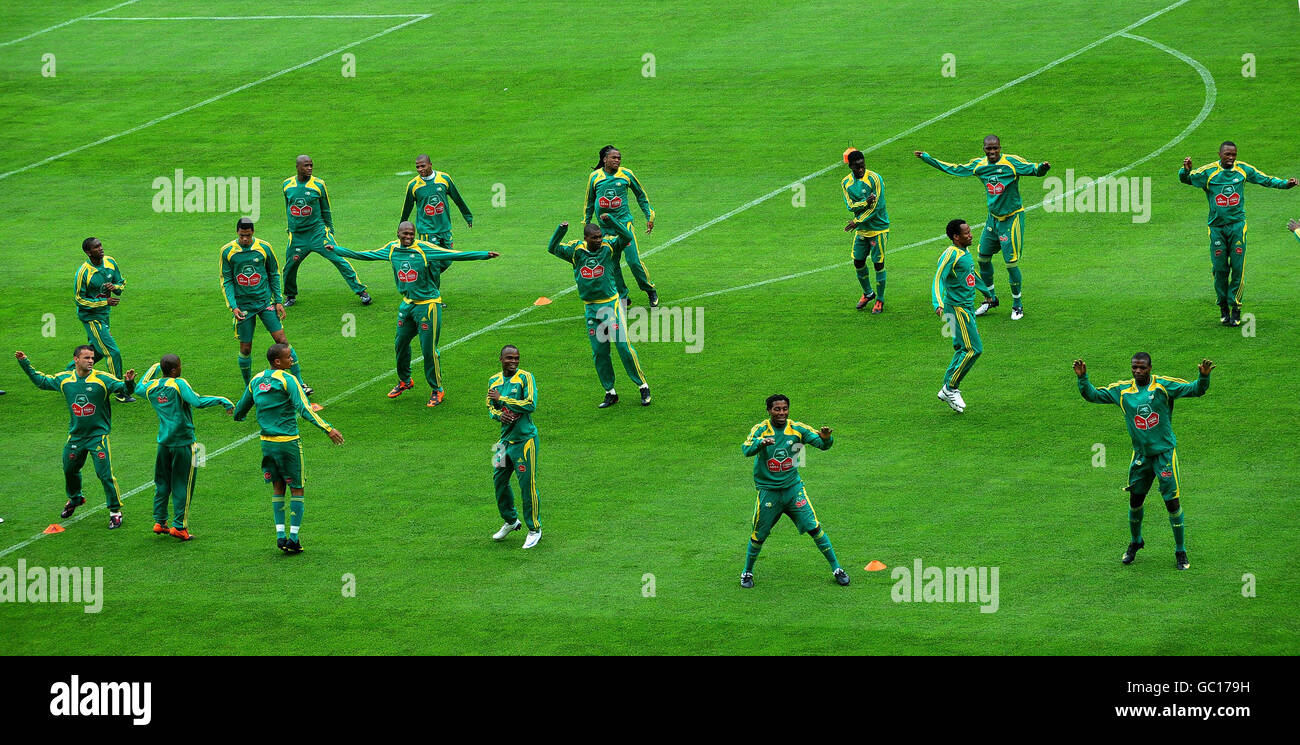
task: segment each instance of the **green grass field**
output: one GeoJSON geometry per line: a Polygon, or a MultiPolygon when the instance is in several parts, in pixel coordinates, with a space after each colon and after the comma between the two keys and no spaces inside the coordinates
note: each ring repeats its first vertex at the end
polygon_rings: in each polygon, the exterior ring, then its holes
{"type": "MultiPolygon", "coordinates": [[[[285,257],[280,182],[306,152],[330,188],[339,242],[364,251],[391,241],[416,153],[453,175],[476,217],[473,231],[454,217],[457,248],[501,251],[501,260],[456,265],[444,278],[444,406],[427,410],[425,386],[392,401],[395,291],[385,264],[356,264],[376,303],[362,308],[327,261],[309,258],[285,326],[328,418],[348,439],[340,448],[304,424],[308,495],[301,556],[277,551],[254,425],[205,409],[194,417],[208,459],[197,480],[190,544],[150,533],[156,418],[146,402],[114,407],[114,469],[126,498],[124,530],[108,532],[101,485],[86,468],[86,504],[64,533],[30,540],[57,519],[64,497],[59,461],[68,413],[58,395],[35,390],[12,360],[0,365],[0,566],[104,566],[104,610],[87,615],[79,604],[0,604],[0,654],[1294,654],[1300,650],[1293,534],[1299,405],[1286,377],[1296,361],[1296,243],[1283,224],[1300,213],[1300,192],[1247,188],[1250,243],[1245,305],[1254,335],[1219,326],[1208,263],[1204,195],[1175,178],[1183,156],[1208,164],[1222,139],[1236,140],[1242,160],[1284,178],[1300,173],[1300,157],[1289,142],[1300,61],[1284,47],[1298,23],[1294,6],[1256,2],[1225,23],[1222,5],[1204,0],[998,4],[963,1],[929,5],[752,1],[741,15],[705,3],[575,7],[567,3],[448,3],[427,10],[397,3],[138,2],[0,46],[0,214],[3,351],[24,350],[46,373],[61,369],[84,336],[70,296],[83,237],[99,236],[129,283],[111,324],[129,366],[141,373],[164,352],[178,352],[197,391],[237,398],[236,347],[219,287],[217,248],[234,236],[235,212],[156,213],[153,180],[185,175],[261,178],[259,233],[285,257]],[[986,351],[962,386],[969,410],[958,416],[934,397],[952,352],[928,303],[944,223],[961,216],[978,229],[987,213],[978,181],[948,177],[914,159],[913,149],[964,163],[994,131],[1007,151],[1085,176],[1151,177],[1149,223],[1125,213],[1027,213],[1024,321],[1011,322],[1008,302],[979,323],[986,351]],[[622,403],[603,411],[569,269],[544,250],[557,222],[579,223],[586,178],[602,145],[616,143],[659,214],[641,249],[666,306],[704,309],[703,350],[670,341],[637,345],[655,401],[643,410],[616,359],[622,403]],[[1154,492],[1147,501],[1146,550],[1126,568],[1128,438],[1117,410],[1081,401],[1069,362],[1084,357],[1097,385],[1127,377],[1131,352],[1150,351],[1158,374],[1191,378],[1202,356],[1218,364],[1208,395],[1178,404],[1179,463],[1192,570],[1174,571],[1169,523],[1154,492]],[[801,475],[853,584],[837,588],[812,542],[783,520],[759,557],[753,591],[737,587],[753,507],[752,466],[738,446],[774,391],[790,395],[794,419],[835,428],[836,447],[810,453],[801,475]],[[497,426],[484,415],[483,393],[502,344],[515,343],[538,381],[543,542],[523,553],[521,532],[496,545],[490,459],[497,426]],[[886,313],[858,313],[837,160],[853,144],[884,179],[892,224],[886,313]],[[890,572],[864,573],[869,560],[907,567],[999,567],[999,610],[982,614],[974,603],[894,603],[890,572]],[[387,18],[109,20],[163,17],[411,13],[387,18]],[[947,53],[955,55],[956,77],[941,74],[947,53]],[[1094,467],[1094,444],[1106,446],[1105,467],[1094,467]]],[[[6,13],[3,43],[102,8],[52,0],[6,13]]],[[[1021,182],[1027,206],[1043,201],[1041,179],[1021,182]]],[[[255,366],[270,338],[258,331],[255,366]]],[[[1000,259],[996,287],[1009,298],[1000,259]]]]}

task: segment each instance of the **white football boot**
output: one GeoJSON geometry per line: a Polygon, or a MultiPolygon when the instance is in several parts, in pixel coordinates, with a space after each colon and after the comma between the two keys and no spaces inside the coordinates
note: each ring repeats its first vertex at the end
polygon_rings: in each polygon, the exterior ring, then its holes
{"type": "Polygon", "coordinates": [[[542,534],[540,530],[536,531],[530,531],[527,535],[524,543],[522,547],[524,549],[528,549],[536,546],[540,540],[542,534]]]}
{"type": "Polygon", "coordinates": [[[491,537],[495,541],[500,541],[504,539],[512,532],[518,530],[522,527],[522,523],[517,520],[513,523],[506,523],[491,537]]]}

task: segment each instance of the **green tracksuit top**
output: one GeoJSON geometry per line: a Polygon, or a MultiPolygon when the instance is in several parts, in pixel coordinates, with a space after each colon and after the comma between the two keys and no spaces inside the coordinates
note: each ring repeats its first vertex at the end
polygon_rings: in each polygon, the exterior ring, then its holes
{"type": "Polygon", "coordinates": [[[855,229],[856,234],[868,237],[877,235],[889,229],[889,222],[883,190],[883,182],[880,175],[868,169],[864,174],[863,179],[856,179],[851,173],[842,180],[842,187],[846,206],[859,224],[855,229]],[[877,200],[870,207],[866,203],[867,197],[874,194],[877,200]]]}
{"type": "Polygon", "coordinates": [[[111,434],[111,394],[133,395],[135,387],[107,373],[92,369],[86,377],[78,377],[76,370],[65,370],[50,376],[35,370],[28,358],[18,360],[21,367],[35,385],[42,390],[59,391],[64,395],[70,413],[69,438],[77,440],[111,434]]]}
{"type": "Polygon", "coordinates": [[[164,377],[153,379],[160,371],[161,365],[156,362],[140,381],[145,396],[153,407],[159,420],[158,444],[172,447],[192,445],[195,441],[192,408],[204,408],[216,406],[233,407],[233,403],[222,396],[199,396],[184,378],[164,377]]]}
{"type": "Polygon", "coordinates": [[[286,206],[287,232],[309,234],[324,228],[333,231],[332,216],[326,186],[322,180],[313,176],[303,184],[296,175],[285,180],[282,185],[286,206]]]}
{"type": "Polygon", "coordinates": [[[613,249],[618,235],[627,235],[624,225],[617,223],[612,224],[604,222],[600,223],[617,231],[615,235],[603,237],[598,251],[594,252],[587,250],[585,241],[580,239],[566,242],[560,242],[568,229],[562,225],[557,228],[548,245],[549,252],[572,265],[579,296],[586,303],[610,302],[618,297],[613,275],[618,270],[613,261],[613,249]]]}
{"type": "Polygon", "coordinates": [[[101,266],[95,266],[86,260],[78,269],[75,276],[74,298],[77,308],[78,319],[84,322],[97,321],[105,322],[109,319],[111,307],[107,302],[111,292],[103,289],[104,285],[110,283],[114,285],[111,295],[121,296],[124,288],[124,282],[116,261],[108,255],[103,255],[101,266]]]}
{"type": "Polygon", "coordinates": [[[424,302],[440,299],[440,274],[452,261],[483,260],[489,259],[489,251],[453,251],[417,239],[410,247],[404,247],[396,240],[375,251],[355,252],[335,245],[334,252],[345,258],[366,261],[389,261],[392,267],[394,279],[398,291],[407,302],[424,302]]]}
{"type": "Polygon", "coordinates": [[[487,400],[488,412],[491,419],[501,422],[500,412],[505,408],[522,415],[510,424],[502,422],[501,426],[500,441],[506,443],[520,443],[537,436],[537,430],[532,420],[532,414],[536,410],[537,394],[535,379],[530,372],[520,369],[506,381],[503,373],[498,373],[489,380],[489,389],[499,391],[501,398],[495,402],[487,400]]]}
{"type": "Polygon", "coordinates": [[[256,416],[263,440],[278,441],[291,441],[299,437],[296,414],[328,433],[333,427],[310,409],[308,400],[299,380],[286,370],[267,369],[253,376],[235,408],[234,421],[243,421],[251,407],[256,406],[256,416]]]}
{"type": "Polygon", "coordinates": [[[408,183],[401,218],[402,222],[408,220],[414,208],[416,215],[415,223],[417,234],[424,235],[450,232],[452,226],[447,201],[448,197],[455,203],[467,224],[472,227],[473,216],[458,191],[449,174],[435,170],[427,180],[418,175],[408,183]]]}
{"type": "Polygon", "coordinates": [[[960,306],[973,311],[974,305],[975,290],[987,291],[987,287],[975,269],[974,263],[968,251],[954,245],[948,247],[940,257],[932,287],[932,307],[936,309],[950,310],[955,306],[960,306]]]}
{"type": "Polygon", "coordinates": [[[1199,375],[1195,382],[1164,376],[1152,375],[1149,385],[1141,388],[1131,379],[1113,383],[1101,389],[1094,388],[1086,375],[1078,379],[1078,389],[1085,400],[1095,403],[1117,404],[1122,408],[1135,453],[1140,456],[1147,457],[1169,451],[1176,447],[1176,439],[1172,429],[1172,413],[1175,400],[1182,397],[1197,397],[1203,395],[1209,387],[1209,375],[1199,375]]]}
{"type": "Polygon", "coordinates": [[[584,213],[584,223],[595,222],[604,226],[599,219],[599,215],[609,213],[620,224],[625,224],[633,219],[628,200],[628,191],[631,190],[647,220],[653,222],[655,218],[655,214],[638,179],[630,170],[620,167],[613,175],[609,174],[602,168],[593,171],[589,177],[584,213]]]}
{"type": "Polygon", "coordinates": [[[1003,154],[998,161],[990,164],[986,156],[978,157],[964,164],[954,164],[938,160],[923,152],[920,160],[948,174],[958,176],[974,176],[982,182],[986,190],[989,214],[1000,220],[1024,210],[1018,187],[1019,177],[1027,175],[1040,176],[1045,173],[1042,163],[1033,163],[1015,155],[1003,154]]]}
{"type": "Polygon", "coordinates": [[[783,431],[777,433],[769,420],[764,420],[752,428],[742,447],[742,453],[747,457],[756,457],[754,468],[754,480],[756,488],[770,490],[784,489],[802,483],[794,459],[798,451],[808,444],[826,451],[833,445],[833,436],[822,439],[817,430],[801,422],[789,421],[783,431]],[[773,437],[775,441],[773,445],[765,445],[761,442],[764,437],[773,437]]]}
{"type": "Polygon", "coordinates": [[[1189,172],[1184,168],[1179,168],[1178,177],[1182,183],[1195,186],[1205,191],[1209,207],[1207,226],[1220,227],[1244,221],[1245,192],[1244,187],[1247,182],[1278,189],[1286,188],[1287,179],[1265,175],[1246,162],[1236,161],[1232,169],[1224,169],[1218,160],[1189,172]]]}
{"type": "Polygon", "coordinates": [[[246,248],[239,245],[237,241],[232,241],[222,247],[220,253],[220,266],[223,290],[228,307],[254,313],[262,311],[275,304],[283,302],[281,287],[280,266],[270,244],[256,237],[252,244],[246,248]]]}

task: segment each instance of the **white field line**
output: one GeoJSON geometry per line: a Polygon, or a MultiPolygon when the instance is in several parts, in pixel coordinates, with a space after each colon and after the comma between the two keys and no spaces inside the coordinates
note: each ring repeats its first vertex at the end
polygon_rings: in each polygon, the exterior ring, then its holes
{"type": "Polygon", "coordinates": [[[8,46],[14,44],[33,38],[37,36],[57,29],[62,28],[82,20],[89,20],[100,15],[134,3],[140,0],[126,0],[126,1],[102,10],[75,18],[40,30],[19,38],[7,41],[0,42],[0,47],[8,46]]]}
{"type": "MultiPolygon", "coordinates": [[[[644,253],[648,255],[657,252],[686,239],[713,225],[765,201],[791,188],[794,183],[799,183],[823,174],[841,164],[837,163],[761,197],[677,236],[661,245],[644,253]]],[[[490,331],[504,327],[512,321],[534,310],[537,306],[529,305],[491,324],[442,346],[439,350],[447,350],[490,331]]],[[[697,299],[727,292],[738,291],[831,269],[842,265],[842,262],[824,267],[773,279],[765,280],[747,285],[690,297],[682,300],[697,299]]],[[[395,370],[389,370],[361,383],[326,400],[325,405],[333,404],[350,396],[360,390],[395,374],[395,370]]],[[[1083,51],[1093,48],[1102,42],[1098,41],[1091,44],[1078,51],[1042,67],[1030,74],[1016,79],[1013,83],[1021,82],[1052,68],[1065,61],[1073,58],[1083,51]]],[[[1102,41],[1110,39],[1123,34],[1135,27],[1186,3],[1189,0],[1182,0],[1165,8],[1120,31],[1104,37],[1102,41]]],[[[207,456],[210,460],[259,437],[259,433],[251,433],[220,448],[207,456]]],[[[28,545],[42,538],[46,534],[38,533],[1,551],[0,558],[28,545]]],[[[63,523],[65,527],[105,508],[102,504],[91,508],[87,505],[81,512],[63,523]]],[[[931,119],[927,123],[938,121],[947,116],[988,97],[989,93],[951,110],[947,113],[931,119]]],[[[153,486],[153,481],[148,481],[119,496],[122,501],[153,486]]],[[[887,251],[892,253],[943,239],[943,235],[887,251]]],[[[560,297],[576,290],[576,285],[569,285],[564,289],[554,293],[551,297],[560,297]]],[[[868,152],[891,142],[905,135],[901,134],[873,146],[864,152],[868,152]]],[[[1207,98],[1213,88],[1213,78],[1206,78],[1207,98]]],[[[422,362],[423,356],[412,359],[412,365],[422,362]]],[[[1159,154],[1176,142],[1163,147],[1154,153],[1159,154]]],[[[1141,163],[1155,156],[1153,154],[1135,163],[1141,163]]],[[[1008,88],[1009,84],[994,90],[999,92],[1008,88]]],[[[1133,166],[1127,166],[1113,173],[1117,174],[1133,166]]],[[[1183,138],[1189,130],[1185,130],[1178,140],[1183,138]]],[[[1196,63],[1198,71],[1205,70],[1196,63]]],[[[1164,48],[1167,52],[1174,53],[1172,49],[1164,48]]],[[[907,133],[914,132],[917,128],[911,128],[907,133]]],[[[1196,62],[1187,57],[1189,64],[1196,62]]],[[[424,16],[417,20],[421,20],[429,16],[424,16]]]]}
{"type": "Polygon", "coordinates": [[[406,14],[357,14],[277,15],[229,16],[179,16],[133,17],[107,16],[85,17],[74,20],[100,21],[217,21],[278,20],[303,19],[372,19],[415,18],[420,17],[424,14],[408,13],[406,14]]]}
{"type": "Polygon", "coordinates": [[[429,18],[431,14],[424,14],[361,39],[347,44],[308,60],[289,67],[211,97],[199,102],[127,129],[5,173],[0,173],[0,180],[38,167],[139,131],[205,106],[313,64],[352,48],[429,18]]]}

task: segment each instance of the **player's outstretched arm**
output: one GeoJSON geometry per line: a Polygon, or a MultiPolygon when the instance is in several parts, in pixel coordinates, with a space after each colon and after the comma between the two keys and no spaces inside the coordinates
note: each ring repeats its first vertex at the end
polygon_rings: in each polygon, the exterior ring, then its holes
{"type": "Polygon", "coordinates": [[[219,396],[201,396],[183,379],[178,379],[177,383],[183,400],[193,407],[201,409],[216,406],[221,406],[231,411],[234,405],[229,399],[219,396]]]}
{"type": "Polygon", "coordinates": [[[21,351],[16,351],[15,356],[23,370],[36,387],[43,390],[55,391],[59,390],[55,377],[46,375],[34,369],[26,355],[21,351]]]}
{"type": "Polygon", "coordinates": [[[568,262],[572,263],[574,255],[574,249],[572,246],[563,244],[562,241],[568,229],[569,223],[563,222],[558,226],[550,240],[548,247],[548,251],[559,258],[568,262]]]}
{"type": "Polygon", "coordinates": [[[1210,381],[1210,372],[1216,367],[1210,359],[1203,359],[1198,367],[1198,378],[1194,381],[1186,381],[1178,379],[1157,376],[1171,399],[1186,397],[1200,397],[1208,390],[1210,381]]]}
{"type": "Polygon", "coordinates": [[[386,248],[370,251],[357,252],[332,243],[325,243],[324,249],[344,258],[362,261],[389,261],[391,251],[386,248]]]}
{"type": "Polygon", "coordinates": [[[1270,188],[1287,189],[1293,188],[1296,184],[1296,178],[1285,179],[1278,177],[1273,177],[1263,173],[1249,164],[1239,162],[1238,164],[1246,171],[1246,181],[1270,188]]]}
{"type": "Polygon", "coordinates": [[[973,159],[965,164],[958,164],[941,161],[922,151],[914,151],[917,157],[929,165],[950,175],[959,176],[973,176],[975,171],[975,165],[979,159],[973,159]]]}
{"type": "Polygon", "coordinates": [[[834,439],[832,435],[832,429],[828,427],[823,427],[817,430],[801,423],[795,427],[801,434],[803,442],[821,450],[828,450],[833,445],[834,439]]]}
{"type": "Polygon", "coordinates": [[[1082,397],[1087,401],[1094,403],[1113,404],[1119,404],[1119,384],[1113,384],[1103,389],[1098,389],[1092,385],[1088,378],[1085,364],[1082,359],[1075,359],[1074,364],[1074,370],[1078,379],[1078,388],[1082,397]]]}
{"type": "Polygon", "coordinates": [[[455,261],[486,260],[499,257],[500,253],[489,251],[457,251],[435,247],[436,251],[430,254],[430,260],[443,261],[455,261]]]}
{"type": "MultiPolygon", "coordinates": [[[[297,378],[291,375],[285,375],[288,383],[286,390],[293,405],[303,419],[317,426],[328,434],[333,431],[333,427],[326,421],[310,408],[310,404],[304,391],[297,378]]],[[[341,438],[335,442],[341,442],[341,438]]],[[[330,439],[334,439],[333,434],[330,439]]]]}

